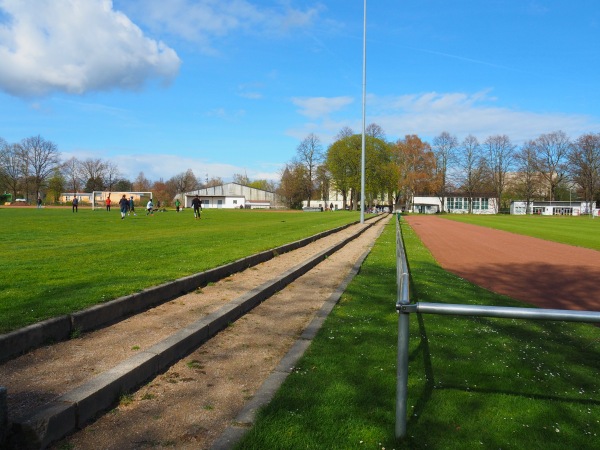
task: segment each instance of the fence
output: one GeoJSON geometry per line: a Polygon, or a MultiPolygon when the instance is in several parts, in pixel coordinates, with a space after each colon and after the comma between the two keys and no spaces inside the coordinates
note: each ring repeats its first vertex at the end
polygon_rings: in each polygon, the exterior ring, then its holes
{"type": "Polygon", "coordinates": [[[473,305],[428,303],[424,302],[411,304],[409,288],[410,275],[400,227],[400,215],[396,223],[397,275],[397,296],[396,309],[399,313],[398,326],[397,379],[396,393],[396,413],[395,434],[397,439],[406,436],[406,421],[408,386],[409,332],[409,313],[472,316],[480,316],[502,318],[545,320],[580,322],[600,322],[600,312],[529,308],[487,306],[473,305]]]}

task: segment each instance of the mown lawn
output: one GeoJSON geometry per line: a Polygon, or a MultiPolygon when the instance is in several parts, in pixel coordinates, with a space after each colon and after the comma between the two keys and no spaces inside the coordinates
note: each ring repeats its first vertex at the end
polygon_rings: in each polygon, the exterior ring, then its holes
{"type": "Polygon", "coordinates": [[[360,213],[341,211],[322,213],[282,212],[251,210],[204,210],[201,220],[194,220],[192,211],[187,209],[180,213],[172,211],[146,216],[141,207],[135,216],[130,216],[121,221],[117,208],[110,212],[81,208],[77,214],[66,208],[0,208],[2,256],[0,260],[0,334],[35,322],[75,311],[156,285],[227,263],[257,252],[265,250],[358,220],[360,213]]]}
{"type": "MultiPolygon", "coordinates": [[[[269,405],[262,410],[257,422],[237,448],[242,449],[473,449],[600,449],[600,329],[592,325],[500,319],[411,315],[407,437],[399,442],[395,438],[395,412],[397,335],[395,247],[393,220],[376,244],[370,255],[302,359],[269,405]]],[[[412,298],[419,301],[492,305],[525,306],[509,298],[491,293],[442,270],[405,222],[402,226],[411,273],[412,298]]]]}
{"type": "Polygon", "coordinates": [[[592,218],[588,216],[575,216],[505,215],[447,214],[439,216],[448,219],[483,226],[557,242],[596,250],[600,250],[600,218],[592,218]]]}

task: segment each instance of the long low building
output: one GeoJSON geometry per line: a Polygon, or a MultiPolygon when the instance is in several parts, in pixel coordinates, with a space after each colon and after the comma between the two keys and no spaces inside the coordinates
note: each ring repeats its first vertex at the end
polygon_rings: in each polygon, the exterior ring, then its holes
{"type": "Polygon", "coordinates": [[[205,188],[183,194],[184,197],[183,202],[184,207],[191,207],[193,198],[198,196],[202,203],[202,208],[220,208],[233,209],[237,208],[256,209],[266,209],[276,207],[276,195],[275,193],[231,182],[221,185],[205,188]]]}
{"type": "Polygon", "coordinates": [[[511,201],[510,213],[517,215],[529,214],[540,215],[571,215],[578,216],[578,215],[594,213],[597,215],[596,210],[596,202],[568,201],[530,201],[528,205],[526,201],[511,201]]]}
{"type": "MultiPolygon", "coordinates": [[[[465,214],[471,212],[474,214],[493,214],[497,213],[497,203],[495,198],[487,196],[478,195],[470,198],[462,194],[450,194],[445,198],[444,205],[444,212],[459,214],[465,214]]],[[[412,198],[411,212],[425,214],[433,214],[442,212],[442,202],[439,196],[419,196],[417,195],[412,198]]]]}

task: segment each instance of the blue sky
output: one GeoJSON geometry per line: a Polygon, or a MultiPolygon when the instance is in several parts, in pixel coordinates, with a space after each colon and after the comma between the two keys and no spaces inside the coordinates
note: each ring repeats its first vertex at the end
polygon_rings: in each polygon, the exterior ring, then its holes
{"type": "MultiPolygon", "coordinates": [[[[141,171],[151,180],[167,179],[190,168],[200,178],[220,177],[228,182],[236,172],[254,179],[278,180],[281,168],[294,157],[299,144],[310,132],[318,135],[325,149],[345,125],[358,133],[362,130],[362,72],[363,0],[300,1],[290,0],[0,0],[0,136],[11,143],[38,134],[55,143],[64,158],[100,158],[117,163],[123,175],[133,180],[141,171]]],[[[506,134],[517,144],[560,129],[573,138],[588,132],[600,132],[600,3],[596,0],[437,0],[369,1],[367,7],[367,123],[378,123],[391,141],[414,133],[429,141],[444,130],[462,139],[470,133],[482,140],[491,135],[506,134]]]]}

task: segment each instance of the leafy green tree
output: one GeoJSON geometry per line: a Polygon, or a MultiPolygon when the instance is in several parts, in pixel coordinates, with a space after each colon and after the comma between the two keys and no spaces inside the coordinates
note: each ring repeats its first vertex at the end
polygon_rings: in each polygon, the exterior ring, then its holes
{"type": "Polygon", "coordinates": [[[59,168],[55,168],[51,176],[48,181],[48,189],[46,199],[52,203],[56,203],[60,201],[60,196],[65,190],[66,182],[65,178],[61,172],[59,168]]]}
{"type": "Polygon", "coordinates": [[[268,180],[264,179],[260,179],[252,181],[248,185],[248,186],[253,188],[262,190],[270,192],[275,192],[276,188],[275,184],[272,182],[268,180]]]}
{"type": "MultiPolygon", "coordinates": [[[[345,135],[333,143],[328,149],[326,162],[334,188],[342,194],[344,208],[348,207],[348,197],[351,198],[352,209],[358,209],[361,181],[362,135],[355,134],[353,135],[345,135]]],[[[392,147],[382,139],[370,135],[365,137],[365,188],[366,202],[370,202],[379,195],[389,192],[394,182],[394,171],[391,165],[392,157],[392,147]]]]}
{"type": "Polygon", "coordinates": [[[119,179],[114,185],[114,190],[117,192],[126,192],[133,191],[133,185],[129,180],[125,179],[119,179]]]}

